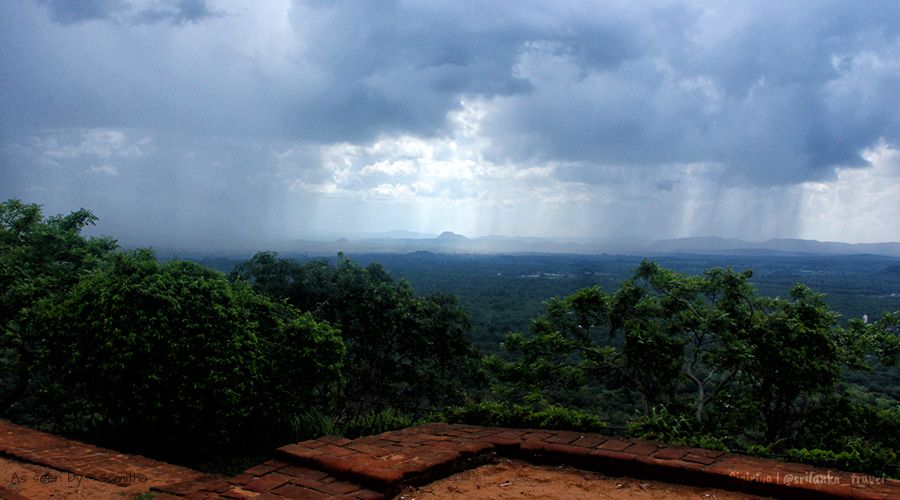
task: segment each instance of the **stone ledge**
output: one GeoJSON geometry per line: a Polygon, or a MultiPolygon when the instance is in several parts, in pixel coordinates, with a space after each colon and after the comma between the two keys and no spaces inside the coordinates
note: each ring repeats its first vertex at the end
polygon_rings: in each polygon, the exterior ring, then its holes
{"type": "Polygon", "coordinates": [[[147,458],[139,455],[127,454],[50,434],[0,419],[0,455],[22,462],[28,462],[104,482],[121,486],[138,482],[147,484],[148,488],[162,484],[195,480],[210,477],[203,473],[187,468],[147,458]]]}
{"type": "Polygon", "coordinates": [[[525,429],[490,428],[467,425],[432,423],[354,440],[338,437],[326,437],[283,446],[277,450],[277,457],[229,478],[218,477],[134,455],[127,455],[19,426],[0,420],[0,455],[104,480],[111,473],[143,473],[154,481],[151,490],[161,495],[157,498],[317,498],[380,499],[394,494],[407,484],[422,484],[507,456],[545,464],[563,464],[604,473],[726,489],[767,496],[801,498],[900,498],[900,481],[716,451],[586,433],[525,429]]]}
{"type": "Polygon", "coordinates": [[[341,452],[327,457],[311,451],[323,449],[321,444],[308,442],[282,447],[280,451],[284,460],[295,460],[339,474],[350,472],[353,479],[363,484],[370,484],[387,493],[398,491],[401,485],[433,480],[472,464],[465,464],[447,452],[457,452],[462,458],[475,459],[503,455],[545,464],[563,464],[600,472],[702,486],[709,486],[762,495],[819,498],[900,498],[900,482],[881,478],[710,450],[668,445],[641,440],[617,438],[595,434],[545,430],[485,428],[471,425],[428,424],[365,438],[346,444],[354,453],[341,452]],[[379,453],[379,443],[390,448],[390,453],[379,453]]]}

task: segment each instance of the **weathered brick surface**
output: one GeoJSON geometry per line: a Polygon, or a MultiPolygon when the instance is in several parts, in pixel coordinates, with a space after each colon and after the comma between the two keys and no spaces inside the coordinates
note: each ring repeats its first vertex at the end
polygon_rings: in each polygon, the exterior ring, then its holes
{"type": "Polygon", "coordinates": [[[257,475],[257,476],[265,474],[281,468],[278,466],[264,463],[259,465],[252,467],[246,471],[247,473],[257,475]]]}
{"type": "Polygon", "coordinates": [[[333,496],[321,492],[293,484],[286,484],[273,491],[273,493],[284,498],[297,499],[302,499],[315,500],[331,498],[333,496]]]}
{"type": "Polygon", "coordinates": [[[28,499],[14,490],[0,485],[0,498],[7,500],[28,500],[28,499]]]}
{"type": "Polygon", "coordinates": [[[686,456],[690,451],[689,449],[677,447],[669,447],[667,448],[663,448],[653,454],[654,458],[666,460],[673,460],[680,459],[686,456]]]}
{"type": "Polygon", "coordinates": [[[518,449],[522,442],[517,439],[502,437],[495,435],[484,438],[484,442],[488,443],[500,451],[513,452],[518,449]]]}
{"type": "Polygon", "coordinates": [[[653,444],[639,441],[622,450],[618,450],[624,452],[642,456],[650,456],[659,451],[659,447],[653,444]]]}
{"type": "Polygon", "coordinates": [[[594,457],[596,463],[605,464],[611,464],[615,463],[620,464],[627,464],[635,459],[635,455],[607,449],[603,448],[597,448],[589,453],[589,457],[594,457]]]}
{"type": "Polygon", "coordinates": [[[494,438],[515,439],[519,438],[528,432],[527,430],[504,430],[494,435],[494,438]]]}
{"type": "Polygon", "coordinates": [[[0,453],[14,459],[33,463],[97,480],[120,485],[140,483],[146,485],[148,489],[154,486],[210,478],[203,473],[187,468],[154,460],[138,455],[130,455],[57,436],[15,424],[5,420],[0,420],[0,453]]]}
{"type": "Polygon", "coordinates": [[[367,484],[377,488],[389,491],[398,487],[399,483],[403,480],[404,474],[403,469],[395,467],[377,466],[370,467],[363,465],[358,465],[350,468],[349,472],[357,477],[364,477],[367,484]]]}
{"type": "Polygon", "coordinates": [[[198,472],[136,456],[121,454],[0,421],[0,453],[76,473],[87,471],[106,477],[138,470],[156,481],[166,480],[164,485],[154,485],[153,490],[161,494],[160,498],[321,498],[380,499],[395,494],[404,483],[428,481],[480,463],[499,453],[546,463],[565,463],[588,469],[664,480],[719,487],[779,497],[852,498],[900,498],[900,482],[873,477],[708,450],[674,446],[639,440],[629,440],[593,434],[523,429],[482,428],[477,426],[434,423],[352,440],[331,436],[284,446],[278,449],[278,459],[269,460],[231,478],[204,476],[198,472]]]}
{"type": "Polygon", "coordinates": [[[302,467],[289,465],[279,469],[280,473],[296,477],[312,480],[321,480],[329,476],[329,474],[323,471],[302,467]]]}
{"type": "Polygon", "coordinates": [[[597,448],[607,450],[620,452],[631,446],[634,443],[631,441],[625,441],[618,439],[609,439],[598,445],[597,448]]]}
{"type": "Polygon", "coordinates": [[[545,446],[545,452],[555,457],[579,461],[580,457],[588,456],[591,450],[586,448],[563,444],[550,443],[545,446]]]}
{"type": "Polygon", "coordinates": [[[524,441],[520,444],[519,449],[522,453],[527,454],[541,454],[545,453],[547,444],[541,441],[535,440],[527,440],[529,441],[524,441]]]}
{"type": "Polygon", "coordinates": [[[288,455],[295,460],[310,461],[324,454],[316,448],[311,448],[305,443],[298,443],[284,446],[278,449],[279,451],[288,455]]]}
{"type": "Polygon", "coordinates": [[[538,441],[542,442],[549,438],[550,438],[556,435],[553,433],[541,431],[533,431],[525,434],[521,437],[523,441],[538,441]]]}
{"type": "Polygon", "coordinates": [[[356,499],[361,500],[381,500],[387,498],[384,494],[376,491],[364,488],[355,492],[347,496],[351,496],[356,499]]]}
{"type": "Polygon", "coordinates": [[[336,481],[328,483],[323,483],[318,489],[323,492],[333,495],[345,495],[360,489],[359,485],[353,483],[342,481],[336,481]]]}
{"type": "Polygon", "coordinates": [[[595,448],[609,439],[604,436],[592,434],[583,435],[575,441],[571,443],[572,445],[586,448],[591,449],[595,448]]]}
{"type": "Polygon", "coordinates": [[[338,446],[345,446],[351,443],[351,440],[343,437],[337,436],[326,436],[319,439],[318,441],[320,441],[338,446]]]}
{"type": "Polygon", "coordinates": [[[570,444],[583,436],[581,434],[569,432],[560,432],[554,436],[547,438],[545,441],[549,443],[560,444],[570,444]]]}
{"type": "Polygon", "coordinates": [[[688,453],[680,458],[685,461],[706,465],[714,463],[716,459],[705,456],[691,452],[688,453]]]}
{"type": "Polygon", "coordinates": [[[295,477],[276,472],[272,472],[263,475],[252,480],[245,485],[247,489],[261,493],[267,493],[283,485],[292,481],[295,477]]]}
{"type": "Polygon", "coordinates": [[[463,456],[471,456],[490,451],[495,447],[486,441],[473,441],[471,442],[459,442],[455,449],[459,453],[463,456]]]}

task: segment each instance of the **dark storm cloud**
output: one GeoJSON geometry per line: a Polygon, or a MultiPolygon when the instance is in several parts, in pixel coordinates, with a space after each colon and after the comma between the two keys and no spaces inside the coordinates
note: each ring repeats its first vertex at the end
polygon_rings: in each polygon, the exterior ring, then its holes
{"type": "Polygon", "coordinates": [[[173,4],[161,7],[150,8],[139,12],[133,16],[132,21],[137,24],[152,24],[162,22],[170,22],[174,24],[196,23],[206,19],[222,15],[222,13],[208,8],[205,0],[179,0],[173,4]]]}
{"type": "Polygon", "coordinates": [[[673,162],[709,162],[725,164],[728,175],[760,184],[781,184],[828,177],[836,166],[865,165],[860,153],[883,138],[894,145],[900,141],[897,114],[900,97],[897,35],[900,4],[893,2],[869,3],[865,9],[846,3],[823,2],[778,4],[764,2],[752,11],[731,13],[723,3],[715,14],[722,20],[710,19],[710,11],[685,11],[674,28],[671,21],[642,16],[644,26],[662,26],[658,29],[634,29],[634,33],[651,34],[656,43],[644,42],[645,51],[630,57],[613,70],[585,71],[584,65],[569,56],[555,45],[534,47],[523,55],[524,71],[535,89],[530,95],[499,99],[486,131],[496,141],[495,157],[531,161],[551,158],[650,167],[673,162]]]}
{"type": "Polygon", "coordinates": [[[219,16],[219,12],[209,9],[205,0],[158,0],[147,2],[123,0],[34,0],[47,9],[52,20],[64,25],[93,20],[100,20],[141,24],[151,24],[166,22],[174,24],[195,23],[207,18],[219,16]]]}
{"type": "Polygon", "coordinates": [[[285,111],[285,125],[300,138],[312,136],[322,140],[363,140],[388,132],[408,132],[431,135],[444,128],[446,112],[459,106],[460,95],[475,94],[486,96],[503,95],[525,91],[529,86],[511,72],[522,37],[535,28],[505,19],[507,14],[486,3],[475,20],[465,8],[450,6],[446,10],[428,5],[405,5],[398,2],[325,2],[312,5],[297,3],[291,14],[291,19],[305,62],[321,74],[328,91],[294,99],[288,90],[286,98],[293,103],[285,111]]]}
{"type": "Polygon", "coordinates": [[[349,1],[316,3],[296,2],[290,17],[305,60],[327,83],[329,91],[299,99],[287,92],[286,127],[300,137],[314,137],[320,140],[366,140],[384,133],[406,132],[427,135],[443,133],[447,112],[458,108],[461,96],[495,97],[517,95],[529,96],[533,85],[514,71],[524,48],[533,41],[555,40],[561,49],[582,65],[584,70],[611,68],[648,49],[631,21],[607,17],[590,8],[534,2],[508,4],[493,2],[418,3],[349,1]]]}
{"type": "Polygon", "coordinates": [[[66,25],[91,20],[106,20],[125,9],[126,5],[123,0],[34,0],[38,3],[46,7],[51,18],[56,22],[66,25]]]}
{"type": "MultiPolygon", "coordinates": [[[[483,134],[492,141],[491,158],[501,162],[567,161],[652,167],[675,162],[723,163],[726,176],[761,184],[791,183],[828,177],[835,166],[865,165],[859,153],[880,139],[898,143],[898,25],[900,2],[870,1],[863,9],[845,2],[680,3],[490,2],[296,2],[289,13],[293,47],[274,70],[263,51],[252,57],[233,48],[193,57],[152,48],[150,38],[132,38],[125,31],[96,41],[123,44],[121,51],[83,47],[56,49],[49,58],[76,58],[94,66],[63,65],[41,82],[50,98],[33,104],[18,99],[11,106],[28,123],[37,110],[45,120],[91,120],[100,127],[112,124],[267,137],[308,142],[368,141],[386,134],[442,135],[447,132],[447,113],[458,108],[462,97],[489,101],[483,134]],[[142,64],[133,63],[140,49],[142,64]]],[[[218,15],[223,9],[211,8],[202,0],[170,2],[68,2],[41,0],[56,21],[121,18],[127,10],[131,22],[191,23],[218,15]]],[[[22,79],[11,86],[25,86],[30,89],[35,82],[22,79]]],[[[240,48],[240,36],[228,42],[240,48]]]]}
{"type": "Polygon", "coordinates": [[[449,5],[357,2],[298,3],[291,18],[308,62],[324,75],[329,90],[298,99],[286,92],[285,131],[301,139],[362,141],[387,133],[411,133],[427,136],[442,133],[447,112],[457,107],[460,96],[478,96],[491,102],[483,133],[494,142],[490,157],[499,162],[568,161],[652,167],[677,162],[701,162],[725,165],[720,175],[737,183],[786,184],[829,177],[837,166],[865,166],[861,151],[883,139],[895,145],[900,139],[898,128],[898,38],[900,2],[869,2],[864,9],[846,2],[814,2],[787,3],[627,4],[460,2],[449,5]]]}

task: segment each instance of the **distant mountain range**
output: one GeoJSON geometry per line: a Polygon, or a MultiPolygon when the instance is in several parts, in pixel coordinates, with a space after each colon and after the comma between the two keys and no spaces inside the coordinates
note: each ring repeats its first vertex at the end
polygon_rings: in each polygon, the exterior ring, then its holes
{"type": "Polygon", "coordinates": [[[667,254],[770,255],[796,256],[813,255],[856,255],[867,254],[900,257],[900,242],[870,243],[856,244],[797,239],[774,239],[758,242],[712,237],[701,237],[653,240],[625,239],[559,239],[524,237],[489,236],[470,238],[448,231],[437,236],[398,231],[371,235],[364,235],[358,239],[341,238],[330,241],[295,240],[277,246],[280,251],[300,252],[331,255],[341,251],[351,253],[406,253],[418,251],[428,251],[438,253],[541,253],[654,255],[667,254]]]}
{"type": "Polygon", "coordinates": [[[866,254],[895,256],[900,257],[900,243],[896,242],[870,243],[861,243],[855,244],[836,242],[824,242],[815,240],[793,239],[772,239],[761,242],[749,242],[736,239],[708,238],[682,238],[656,241],[653,245],[654,250],[664,252],[703,253],[752,254],[767,253],[804,255],[805,254],[832,255],[851,255],[866,254]]]}

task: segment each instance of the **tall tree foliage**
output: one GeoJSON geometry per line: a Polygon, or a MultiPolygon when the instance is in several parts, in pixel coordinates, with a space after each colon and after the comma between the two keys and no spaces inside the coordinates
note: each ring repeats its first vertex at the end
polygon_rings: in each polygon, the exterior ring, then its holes
{"type": "Polygon", "coordinates": [[[0,204],[0,411],[5,411],[25,397],[34,372],[37,352],[40,348],[40,339],[29,335],[25,317],[29,308],[39,300],[65,290],[74,285],[84,275],[97,267],[117,246],[110,238],[85,238],[80,234],[84,228],[95,223],[96,217],[87,210],[82,209],[63,216],[44,217],[40,206],[13,199],[0,204]]]}
{"type": "Polygon", "coordinates": [[[287,440],[290,417],[313,408],[327,408],[341,392],[344,346],[336,331],[287,305],[274,302],[242,283],[230,283],[223,274],[190,262],[176,261],[160,265],[149,251],[115,254],[110,265],[86,277],[65,293],[40,301],[31,313],[34,332],[45,342],[40,363],[51,376],[41,389],[50,414],[61,428],[128,437],[127,441],[146,445],[222,447],[236,442],[259,427],[271,429],[274,436],[287,440]]]}
{"type": "Polygon", "coordinates": [[[889,314],[873,325],[854,320],[846,327],[838,327],[837,316],[825,304],[821,296],[798,284],[787,298],[759,297],[749,282],[752,273],[713,268],[700,276],[684,275],[645,261],[616,292],[608,294],[597,288],[584,289],[566,298],[549,300],[546,314],[533,321],[529,334],[509,334],[504,344],[511,358],[490,358],[503,392],[520,397],[543,398],[551,403],[572,404],[571,395],[583,393],[586,386],[598,389],[632,388],[642,396],[639,406],[646,415],[659,404],[676,410],[689,406],[695,428],[714,429],[728,419],[737,419],[757,430],[767,444],[783,440],[803,426],[810,402],[830,395],[845,368],[865,366],[868,355],[878,354],[882,362],[892,362],[897,354],[896,316],[889,314]]]}
{"type": "Polygon", "coordinates": [[[11,199],[0,206],[0,412],[8,416],[68,431],[115,438],[121,444],[180,448],[184,446],[219,447],[235,441],[239,436],[285,441],[298,432],[298,417],[309,411],[329,411],[343,389],[344,344],[335,329],[286,304],[273,301],[242,283],[230,283],[224,275],[191,263],[178,261],[160,265],[149,250],[121,253],[113,239],[84,237],[80,232],[97,219],[84,208],[66,215],[43,217],[40,206],[11,199]]]}
{"type": "Polygon", "coordinates": [[[395,282],[379,264],[372,264],[363,268],[341,253],[335,266],[321,260],[311,261],[302,265],[269,252],[264,252],[235,267],[232,279],[248,281],[257,290],[312,314],[316,318],[338,327],[347,346],[347,399],[350,403],[370,400],[393,404],[442,404],[459,398],[464,387],[472,381],[477,365],[477,357],[467,338],[470,327],[468,316],[453,296],[416,297],[408,281],[395,282]]]}

